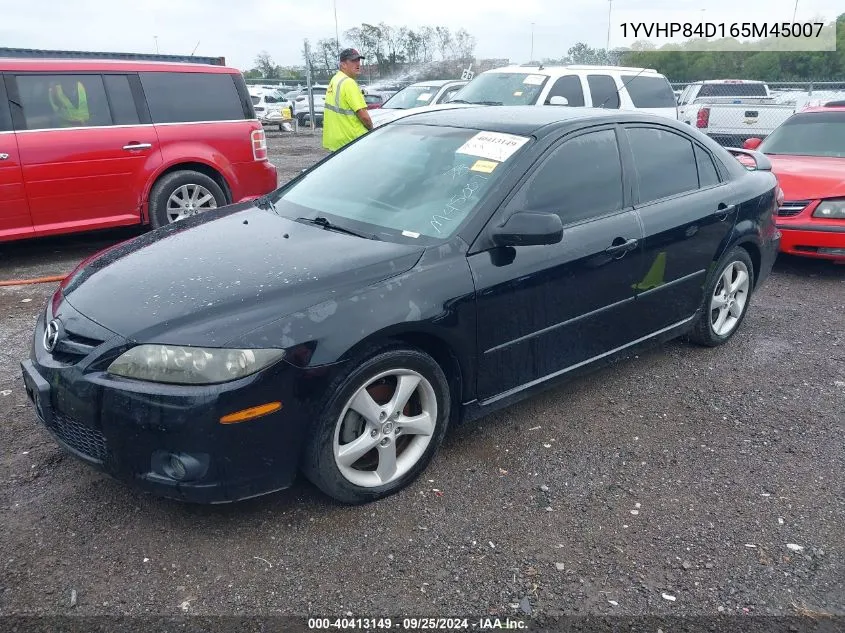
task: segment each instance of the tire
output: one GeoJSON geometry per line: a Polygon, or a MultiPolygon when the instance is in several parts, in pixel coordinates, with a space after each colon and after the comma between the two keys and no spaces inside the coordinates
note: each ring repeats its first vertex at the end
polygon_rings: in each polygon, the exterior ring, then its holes
{"type": "Polygon", "coordinates": [[[158,180],[151,190],[150,197],[150,222],[153,228],[158,228],[203,211],[227,205],[226,195],[218,184],[210,177],[202,173],[191,170],[182,170],[167,174],[158,180]],[[182,213],[177,215],[179,208],[179,200],[183,200],[187,203],[195,203],[204,202],[201,206],[188,208],[184,207],[182,213]],[[196,198],[191,199],[197,191],[196,198]]]}
{"type": "Polygon", "coordinates": [[[318,417],[305,446],[301,467],[306,478],[331,498],[344,504],[355,505],[371,502],[396,493],[414,481],[426,468],[440,444],[447,429],[451,407],[451,397],[447,379],[441,368],[429,355],[413,348],[397,347],[374,348],[349,363],[351,369],[333,382],[328,400],[318,417]],[[396,374],[401,374],[404,385],[417,385],[397,419],[391,415],[390,399],[395,395],[399,383],[396,374]],[[362,444],[362,448],[343,460],[341,450],[356,441],[362,444]],[[409,425],[402,421],[415,418],[419,433],[408,432],[409,425]],[[353,406],[366,410],[368,402],[372,408],[367,418],[358,413],[353,406]],[[394,456],[395,472],[389,470],[391,452],[394,456]],[[427,425],[422,416],[427,410],[429,414],[427,425]]]}
{"type": "Polygon", "coordinates": [[[753,263],[746,250],[736,246],[719,261],[707,283],[701,309],[701,314],[693,329],[688,336],[689,340],[700,345],[714,347],[725,343],[737,332],[747,314],[755,283],[753,263]],[[739,284],[735,292],[724,293],[725,283],[729,277],[734,283],[744,276],[745,281],[739,284]],[[718,306],[723,301],[727,301],[722,308],[718,306]]]}

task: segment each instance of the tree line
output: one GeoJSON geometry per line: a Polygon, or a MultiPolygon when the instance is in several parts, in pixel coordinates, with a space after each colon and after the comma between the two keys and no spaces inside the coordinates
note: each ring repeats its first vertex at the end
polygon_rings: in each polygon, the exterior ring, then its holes
{"type": "Polygon", "coordinates": [[[338,70],[338,53],[345,48],[354,47],[366,58],[362,63],[364,78],[384,78],[401,74],[409,67],[420,67],[429,66],[433,75],[443,71],[445,66],[453,73],[455,68],[472,62],[477,39],[464,28],[458,28],[454,32],[445,26],[425,26],[416,30],[402,26],[396,27],[383,22],[376,25],[364,23],[345,31],[340,42],[335,38],[321,38],[313,45],[305,39],[302,54],[304,64],[296,66],[277,66],[268,52],[263,51],[256,57],[253,68],[243,73],[247,79],[284,79],[301,80],[305,78],[306,68],[310,68],[313,81],[326,81],[338,70]]]}

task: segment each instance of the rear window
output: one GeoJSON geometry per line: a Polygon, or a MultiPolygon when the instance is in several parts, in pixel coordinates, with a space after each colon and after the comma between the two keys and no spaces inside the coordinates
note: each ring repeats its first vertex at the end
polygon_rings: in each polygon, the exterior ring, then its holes
{"type": "Polygon", "coordinates": [[[241,120],[245,119],[244,108],[232,75],[228,74],[204,73],[152,72],[139,74],[149,107],[153,123],[166,123],[241,120]]]}
{"type": "Polygon", "coordinates": [[[260,96],[252,95],[251,96],[251,100],[253,104],[253,105],[257,105],[260,101],[260,96]]]}
{"type": "Polygon", "coordinates": [[[670,85],[666,79],[661,77],[649,77],[632,75],[628,76],[623,75],[622,80],[636,108],[674,108],[676,104],[674,93],[670,85]]]}
{"type": "Polygon", "coordinates": [[[696,97],[764,97],[768,96],[765,84],[753,84],[745,83],[741,84],[727,83],[719,84],[703,84],[696,97]]]}

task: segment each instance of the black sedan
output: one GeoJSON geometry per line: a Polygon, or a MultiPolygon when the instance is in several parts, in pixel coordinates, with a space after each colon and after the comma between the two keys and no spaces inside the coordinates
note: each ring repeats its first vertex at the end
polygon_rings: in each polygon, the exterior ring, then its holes
{"type": "Polygon", "coordinates": [[[36,322],[30,357],[22,363],[23,378],[38,417],[67,451],[112,476],[157,494],[195,502],[230,502],[289,487],[300,471],[327,494],[343,503],[363,503],[397,492],[415,479],[430,461],[449,426],[475,418],[638,349],[682,336],[702,345],[722,345],[738,332],[753,294],[770,273],[780,242],[773,218],[782,194],[764,156],[751,152],[758,169],[747,169],[729,152],[687,125],[638,113],[577,108],[475,107],[416,114],[367,134],[262,199],[209,211],[111,247],[79,265],[61,284],[36,322]]]}

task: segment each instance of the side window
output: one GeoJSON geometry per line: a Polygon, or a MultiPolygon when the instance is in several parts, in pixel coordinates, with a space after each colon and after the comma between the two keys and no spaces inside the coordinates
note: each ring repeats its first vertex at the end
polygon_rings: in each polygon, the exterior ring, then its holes
{"type": "Polygon", "coordinates": [[[593,107],[601,107],[611,109],[618,109],[620,105],[618,90],[615,80],[610,75],[589,75],[587,77],[591,95],[593,107]]]}
{"type": "Polygon", "coordinates": [[[648,77],[632,75],[622,75],[622,81],[633,103],[636,108],[675,108],[676,100],[670,84],[664,77],[648,77]]]}
{"type": "Polygon", "coordinates": [[[655,128],[629,128],[627,132],[639,183],[639,202],[645,203],[674,195],[697,190],[699,185],[698,175],[692,142],[681,135],[655,128]]]}
{"type": "Polygon", "coordinates": [[[443,103],[448,102],[461,87],[462,86],[455,86],[449,88],[445,90],[439,99],[437,103],[443,103]]]}
{"type": "Polygon", "coordinates": [[[568,105],[575,107],[584,106],[585,102],[580,77],[576,75],[569,75],[558,78],[553,85],[546,100],[546,105],[550,104],[551,97],[558,96],[565,97],[568,101],[568,105]]]}
{"type": "Polygon", "coordinates": [[[717,169],[710,155],[700,147],[696,145],[694,148],[696,160],[698,166],[699,186],[702,188],[714,186],[719,184],[720,180],[717,169]]]}
{"type": "Polygon", "coordinates": [[[112,124],[111,116],[103,82],[102,75],[56,75],[38,74],[16,76],[18,92],[26,126],[28,130],[92,126],[108,126],[112,124]]]}
{"type": "Polygon", "coordinates": [[[556,149],[549,156],[527,181],[510,205],[514,209],[528,211],[557,213],[565,224],[576,222],[596,217],[622,209],[624,204],[621,159],[614,130],[602,130],[586,133],[565,141],[556,149]]]}
{"type": "Polygon", "coordinates": [[[149,107],[153,123],[165,123],[242,120],[246,117],[236,86],[231,75],[219,73],[167,72],[149,72],[139,74],[149,107]]]}
{"type": "Polygon", "coordinates": [[[136,105],[129,82],[129,78],[124,75],[105,75],[104,80],[111,108],[114,124],[119,125],[132,125],[139,124],[140,122],[136,105]]]}

